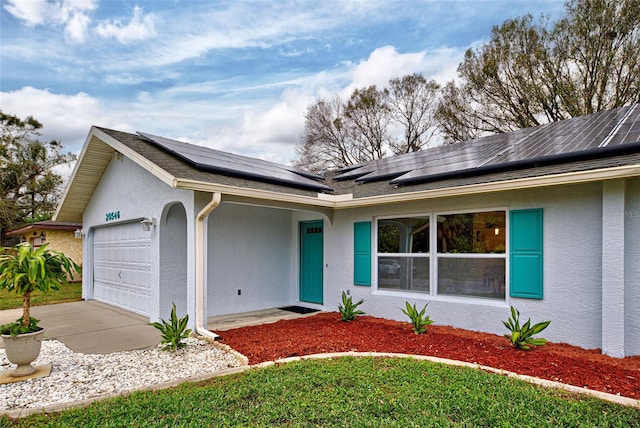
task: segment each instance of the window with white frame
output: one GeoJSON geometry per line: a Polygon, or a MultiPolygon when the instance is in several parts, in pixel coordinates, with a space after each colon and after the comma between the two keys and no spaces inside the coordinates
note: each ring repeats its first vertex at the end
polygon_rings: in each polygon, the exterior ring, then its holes
{"type": "Polygon", "coordinates": [[[378,288],[386,290],[399,290],[425,293],[433,295],[474,297],[480,298],[505,299],[506,241],[506,211],[478,212],[428,215],[377,220],[377,246],[378,288]]]}
{"type": "Polygon", "coordinates": [[[378,287],[382,289],[389,289],[424,292],[429,292],[430,273],[430,217],[408,217],[406,218],[382,219],[378,220],[377,247],[378,287]]]}
{"type": "Polygon", "coordinates": [[[483,212],[437,215],[437,285],[436,294],[441,295],[468,296],[484,298],[505,299],[505,273],[506,263],[505,246],[506,224],[504,211],[483,212]]]}

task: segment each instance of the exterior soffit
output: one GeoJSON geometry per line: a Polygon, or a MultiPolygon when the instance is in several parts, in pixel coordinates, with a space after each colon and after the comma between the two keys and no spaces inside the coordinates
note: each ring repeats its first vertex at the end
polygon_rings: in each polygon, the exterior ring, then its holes
{"type": "Polygon", "coordinates": [[[159,167],[125,145],[92,126],[73,172],[65,189],[57,209],[53,217],[54,221],[82,222],[83,213],[109,163],[114,156],[125,156],[169,185],[174,183],[175,179],[159,167]]]}
{"type": "Polygon", "coordinates": [[[245,202],[249,200],[261,200],[279,204],[279,206],[302,206],[320,211],[336,209],[346,209],[420,200],[450,197],[524,189],[576,184],[624,178],[640,177],[640,164],[629,165],[586,171],[572,172],[535,177],[531,177],[428,190],[355,198],[350,195],[330,195],[320,194],[316,197],[303,196],[234,187],[202,182],[186,180],[177,180],[174,187],[205,192],[219,192],[223,194],[225,200],[230,201],[245,202]]]}

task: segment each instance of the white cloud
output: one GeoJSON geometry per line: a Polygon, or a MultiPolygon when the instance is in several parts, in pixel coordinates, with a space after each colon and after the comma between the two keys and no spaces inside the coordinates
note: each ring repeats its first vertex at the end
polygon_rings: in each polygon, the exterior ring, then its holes
{"type": "Polygon", "coordinates": [[[130,21],[126,25],[117,20],[102,23],[96,27],[96,32],[101,36],[107,38],[114,38],[123,44],[146,39],[155,35],[154,20],[153,15],[149,15],[143,16],[141,7],[135,6],[133,10],[133,15],[130,21]]]}
{"type": "Polygon", "coordinates": [[[293,159],[293,147],[298,140],[304,128],[304,114],[308,105],[315,100],[310,94],[297,88],[291,88],[283,91],[278,102],[266,109],[247,111],[239,127],[243,145],[256,156],[268,160],[286,163],[293,159]]]}
{"type": "Polygon", "coordinates": [[[118,126],[124,124],[110,115],[101,104],[100,101],[82,92],[73,95],[57,94],[27,86],[15,91],[1,92],[3,113],[16,115],[21,118],[32,116],[44,125],[41,131],[43,140],[59,140],[66,149],[75,152],[79,151],[82,145],[91,125],[118,126]],[[94,123],[98,119],[102,123],[94,123]]]}
{"type": "Polygon", "coordinates": [[[351,83],[341,91],[340,96],[348,98],[354,89],[375,85],[380,88],[386,87],[391,79],[415,73],[420,73],[429,79],[433,79],[442,84],[455,78],[457,68],[464,55],[464,49],[442,47],[431,51],[424,51],[400,54],[392,45],[375,49],[367,59],[360,62],[355,65],[347,64],[350,68],[350,77],[351,83]]]}
{"type": "Polygon", "coordinates": [[[40,25],[45,25],[62,26],[67,40],[78,42],[84,41],[85,35],[90,19],[87,13],[96,9],[97,5],[95,0],[67,0],[59,1],[37,0],[7,0],[5,8],[9,13],[25,22],[27,26],[34,27],[40,25]]]}
{"type": "Polygon", "coordinates": [[[83,14],[77,13],[72,15],[70,19],[69,19],[65,28],[65,36],[70,40],[77,42],[82,42],[84,41],[87,28],[90,22],[90,18],[83,14]]]}
{"type": "Polygon", "coordinates": [[[380,87],[386,86],[389,80],[392,78],[420,71],[425,55],[424,51],[415,53],[399,54],[393,46],[387,46],[376,49],[372,52],[367,60],[359,63],[352,71],[352,87],[358,88],[374,84],[380,87]]]}
{"type": "Polygon", "coordinates": [[[165,106],[183,121],[188,121],[193,127],[188,140],[205,146],[282,163],[289,163],[295,156],[294,147],[304,129],[304,116],[309,105],[321,98],[328,98],[339,93],[345,100],[354,89],[374,84],[384,88],[390,79],[412,73],[420,73],[443,84],[455,77],[457,67],[464,53],[464,49],[443,48],[435,50],[400,54],[391,46],[374,50],[366,60],[356,63],[345,63],[340,67],[293,80],[273,81],[263,85],[230,89],[220,82],[209,82],[192,85],[177,86],[151,97],[146,93],[144,104],[160,110],[165,106]],[[260,101],[242,105],[224,104],[220,100],[210,103],[204,100],[199,104],[188,103],[188,107],[180,105],[180,100],[184,95],[224,93],[228,90],[234,92],[255,92],[260,101]],[[261,98],[259,94],[263,91],[283,86],[278,100],[270,102],[271,97],[261,98]]]}
{"type": "MultiPolygon", "coordinates": [[[[304,129],[304,116],[309,105],[321,98],[329,98],[338,92],[345,100],[355,88],[376,84],[380,87],[385,87],[390,79],[412,73],[422,73],[428,78],[433,78],[442,83],[452,79],[464,52],[460,49],[443,48],[437,50],[400,54],[391,46],[374,50],[367,59],[356,64],[347,63],[338,68],[324,71],[298,79],[278,82],[273,81],[266,85],[257,85],[250,88],[233,88],[234,92],[252,91],[257,93],[270,88],[283,87],[279,99],[273,102],[241,106],[228,105],[215,107],[218,116],[206,118],[206,102],[199,106],[189,104],[189,111],[193,114],[194,124],[201,120],[205,120],[211,124],[192,135],[190,140],[209,147],[288,164],[295,156],[294,147],[304,129]],[[219,111],[226,107],[224,115],[219,111]]],[[[186,94],[224,92],[225,88],[214,82],[203,84],[174,87],[164,92],[162,98],[168,106],[186,94]]],[[[151,100],[145,100],[152,106],[151,100]]]]}
{"type": "MultiPolygon", "coordinates": [[[[350,18],[340,9],[348,9],[348,13],[356,13],[344,2],[315,2],[311,8],[307,3],[230,1],[217,3],[205,2],[192,2],[189,7],[182,7],[179,12],[171,10],[171,16],[165,11],[159,11],[156,16],[165,22],[170,31],[163,31],[158,36],[159,42],[151,46],[145,46],[145,64],[150,67],[155,67],[176,64],[188,59],[204,57],[207,52],[220,49],[267,48],[275,46],[284,46],[289,41],[296,41],[299,37],[310,38],[316,32],[329,31],[345,22],[350,22],[350,18]]],[[[120,61],[113,67],[129,67],[139,63],[139,56],[132,56],[120,61]]],[[[279,54],[296,56],[301,53],[297,48],[285,47],[279,54]]],[[[103,24],[98,27],[101,33],[105,37],[116,29],[103,24]]],[[[360,8],[356,14],[358,19],[366,19],[364,14],[369,8],[360,8]]],[[[121,23],[116,22],[117,26],[123,27],[121,23]]]]}
{"type": "MultiPolygon", "coordinates": [[[[69,150],[79,150],[91,125],[104,126],[128,132],[143,131],[192,142],[214,148],[282,163],[289,163],[295,156],[294,147],[304,129],[304,116],[309,105],[319,98],[328,98],[339,93],[346,99],[353,89],[374,84],[384,87],[391,78],[417,72],[443,83],[455,77],[455,70],[464,53],[463,49],[444,48],[428,51],[401,53],[391,46],[375,49],[366,59],[356,63],[347,63],[306,76],[288,80],[286,74],[281,81],[274,80],[244,87],[229,86],[229,82],[206,81],[171,87],[161,91],[135,93],[122,101],[106,102],[82,92],[71,94],[57,94],[50,91],[28,87],[2,94],[2,110],[22,117],[32,115],[44,124],[43,138],[60,140],[69,150]],[[274,89],[280,95],[273,99],[274,89]],[[250,92],[250,99],[243,95],[250,92]]],[[[136,77],[129,75],[122,75],[120,84],[136,77]]]]}
{"type": "Polygon", "coordinates": [[[32,27],[38,25],[43,24],[47,19],[50,14],[50,10],[52,5],[45,0],[22,1],[18,0],[7,0],[7,3],[4,7],[10,14],[24,21],[27,25],[32,27]]]}

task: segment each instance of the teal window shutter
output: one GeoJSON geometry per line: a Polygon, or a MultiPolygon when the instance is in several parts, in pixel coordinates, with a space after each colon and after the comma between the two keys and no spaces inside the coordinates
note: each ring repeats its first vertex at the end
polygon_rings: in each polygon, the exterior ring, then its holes
{"type": "Polygon", "coordinates": [[[538,299],[543,299],[543,214],[542,209],[510,210],[510,297],[538,299]]]}
{"type": "Polygon", "coordinates": [[[371,286],[371,221],[366,222],[358,222],[354,223],[354,285],[371,286]]]}

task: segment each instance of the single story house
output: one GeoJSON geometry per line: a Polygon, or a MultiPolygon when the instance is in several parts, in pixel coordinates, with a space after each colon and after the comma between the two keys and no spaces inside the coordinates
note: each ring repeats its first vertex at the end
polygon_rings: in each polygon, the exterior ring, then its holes
{"type": "Polygon", "coordinates": [[[401,312],[406,301],[428,307],[428,314],[438,324],[503,335],[511,304],[534,322],[552,320],[544,338],[597,349],[616,357],[640,355],[640,106],[634,105],[568,120],[392,157],[342,169],[322,177],[290,167],[201,147],[145,133],[133,134],[92,126],[55,216],[56,221],[83,222],[83,295],[147,316],[151,321],[168,317],[173,301],[181,314],[188,313],[194,329],[205,333],[207,317],[298,304],[328,311],[337,310],[342,291],[366,302],[360,307],[370,315],[408,321],[401,312]]]}
{"type": "Polygon", "coordinates": [[[34,247],[38,247],[45,243],[49,243],[47,249],[61,252],[78,264],[82,264],[82,244],[81,237],[82,223],[76,222],[59,222],[48,220],[33,223],[17,229],[7,232],[7,236],[14,237],[20,242],[28,242],[34,247]]]}

